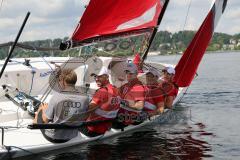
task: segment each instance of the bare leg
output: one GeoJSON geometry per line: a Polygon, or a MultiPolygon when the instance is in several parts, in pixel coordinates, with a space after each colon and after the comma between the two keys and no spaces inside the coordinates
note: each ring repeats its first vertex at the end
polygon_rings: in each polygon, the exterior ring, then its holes
{"type": "Polygon", "coordinates": [[[37,124],[38,114],[42,109],[43,112],[47,109],[48,105],[44,103],[40,105],[36,113],[35,114],[34,121],[33,119],[33,124],[37,124]]]}

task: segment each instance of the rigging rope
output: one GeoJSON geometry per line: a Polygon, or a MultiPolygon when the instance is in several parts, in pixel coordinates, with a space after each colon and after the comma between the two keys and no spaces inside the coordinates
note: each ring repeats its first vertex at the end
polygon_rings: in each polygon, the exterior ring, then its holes
{"type": "Polygon", "coordinates": [[[31,93],[33,86],[34,80],[34,76],[36,72],[37,71],[32,70],[31,72],[32,74],[31,84],[30,87],[29,94],[31,97],[31,93]]]}
{"type": "Polygon", "coordinates": [[[185,28],[188,18],[189,12],[191,5],[192,0],[189,0],[189,3],[187,12],[185,20],[183,27],[182,31],[183,30],[185,30],[185,28]]]}
{"type": "MultiPolygon", "coordinates": [[[[192,2],[192,0],[189,0],[188,8],[187,11],[184,22],[183,26],[182,31],[184,31],[187,23],[189,13],[192,2]]],[[[176,60],[177,56],[176,55],[173,61],[176,62],[176,60]]],[[[174,62],[174,64],[175,64],[175,63],[174,62]]]]}
{"type": "MultiPolygon", "coordinates": [[[[41,102],[44,102],[49,94],[51,93],[52,89],[52,87],[50,87],[56,85],[56,82],[58,81],[56,81],[58,77],[57,76],[57,75],[53,77],[54,78],[50,80],[49,85],[47,89],[40,99],[41,102]]],[[[70,64],[71,57],[69,57],[69,58],[61,67],[61,69],[64,69],[69,62],[70,64]]],[[[88,57],[82,62],[83,61],[79,62],[85,64],[86,60],[87,62],[88,57]]]]}
{"type": "MultiPolygon", "coordinates": [[[[189,2],[187,12],[185,18],[184,24],[182,30],[183,32],[185,29],[188,18],[189,13],[192,1],[193,0],[189,0],[189,2]]],[[[182,98],[181,96],[178,102],[179,103],[181,103],[182,100],[187,93],[188,90],[190,86],[186,87],[186,88],[183,93],[182,98]]],[[[173,61],[176,62],[177,55],[175,55],[175,57],[173,61]]],[[[197,77],[196,75],[195,79],[197,77]]]]}
{"type": "Polygon", "coordinates": [[[49,67],[51,70],[52,72],[53,70],[53,68],[51,66],[43,56],[40,57],[44,60],[44,61],[49,67]]]}
{"type": "Polygon", "coordinates": [[[2,0],[1,2],[0,9],[0,13],[2,10],[4,0],[2,0]]]}
{"type": "MultiPolygon", "coordinates": [[[[60,51],[59,48],[53,47],[39,47],[25,44],[21,43],[17,43],[16,46],[17,47],[24,49],[35,51],[60,51]]],[[[10,42],[6,43],[0,44],[0,48],[6,47],[8,46],[12,46],[14,42],[10,42]]]]}

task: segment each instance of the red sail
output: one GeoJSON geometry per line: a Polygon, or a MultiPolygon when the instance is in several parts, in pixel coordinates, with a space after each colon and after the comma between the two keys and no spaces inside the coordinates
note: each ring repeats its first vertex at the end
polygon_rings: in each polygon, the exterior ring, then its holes
{"type": "Polygon", "coordinates": [[[216,1],[206,18],[198,31],[188,47],[184,53],[182,57],[175,68],[176,72],[174,80],[176,84],[180,87],[186,87],[190,85],[195,75],[199,65],[208,45],[214,32],[214,28],[216,27],[217,21],[218,23],[220,17],[224,11],[227,1],[228,0],[216,0],[216,1]],[[217,6],[219,7],[214,7],[217,6]]]}
{"type": "Polygon", "coordinates": [[[81,41],[98,36],[118,33],[122,32],[142,29],[146,28],[155,27],[157,24],[158,17],[161,11],[162,5],[159,0],[91,0],[79,23],[72,36],[72,41],[81,41]]]}

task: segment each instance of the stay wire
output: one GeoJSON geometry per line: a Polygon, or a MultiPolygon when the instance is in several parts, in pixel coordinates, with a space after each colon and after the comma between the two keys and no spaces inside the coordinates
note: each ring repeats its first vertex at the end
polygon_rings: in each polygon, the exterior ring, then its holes
{"type": "MultiPolygon", "coordinates": [[[[205,27],[203,27],[199,29],[202,29],[198,31],[200,32],[200,33],[198,37],[196,37],[196,40],[195,43],[194,43],[192,48],[196,48],[194,47],[198,44],[196,42],[197,42],[200,36],[201,34],[202,36],[203,28],[205,27]]],[[[193,50],[191,50],[189,56],[187,58],[187,62],[188,62],[190,58],[193,53],[193,50]]],[[[218,5],[216,10],[220,10],[218,9],[222,6],[220,4],[218,5]]],[[[188,63],[184,63],[186,64],[183,66],[183,70],[184,69],[188,66],[185,65],[188,63]]],[[[179,77],[183,76],[182,75],[182,74],[181,72],[179,77]]],[[[205,25],[206,25],[206,24],[205,23],[205,25]]]]}
{"type": "MultiPolygon", "coordinates": [[[[189,0],[189,2],[187,12],[185,18],[185,20],[183,26],[182,31],[185,31],[185,29],[187,22],[188,18],[191,5],[192,4],[192,0],[189,0]]],[[[177,56],[176,55],[173,61],[176,62],[176,60],[177,56]]]]}
{"type": "Polygon", "coordinates": [[[1,2],[0,9],[0,13],[2,10],[4,0],[2,0],[1,2]]]}
{"type": "MultiPolygon", "coordinates": [[[[196,37],[196,41],[194,43],[192,49],[193,47],[194,49],[197,44],[198,40],[200,37],[201,34],[202,36],[203,28],[205,27],[202,27],[202,29],[201,27],[199,31],[200,33],[198,37],[196,37]]],[[[194,55],[193,49],[190,51],[189,57],[188,55],[187,60],[183,67],[183,71],[187,66],[186,64],[187,64],[189,60],[192,55],[193,53],[194,55]]],[[[179,76],[181,78],[183,73],[182,71],[179,76]]],[[[204,25],[206,25],[205,23],[204,25]]]]}
{"type": "Polygon", "coordinates": [[[53,69],[47,60],[42,56],[41,57],[44,61],[49,67],[51,70],[52,72],[53,70],[53,69]]]}
{"type": "MultiPolygon", "coordinates": [[[[43,102],[44,102],[49,94],[51,93],[52,89],[52,87],[50,87],[56,85],[57,76],[54,76],[53,78],[49,83],[48,87],[45,92],[40,99],[42,103],[43,102]]],[[[70,61],[71,59],[71,57],[69,57],[69,59],[62,65],[60,69],[64,69],[70,61]]],[[[83,62],[84,63],[85,63],[87,59],[83,62]]]]}
{"type": "MultiPolygon", "coordinates": [[[[203,31],[204,30],[200,30],[200,33],[198,38],[197,36],[195,43],[193,44],[193,48],[198,44],[196,43],[198,40],[200,36],[203,31]]],[[[193,53],[193,50],[191,50],[190,54],[187,59],[187,62],[188,62],[190,58],[193,53]]],[[[186,63],[187,64],[186,62],[184,66],[182,67],[185,68],[187,67],[186,63]]],[[[179,77],[183,76],[182,75],[182,74],[181,72],[179,77]]],[[[222,6],[218,5],[217,7],[218,8],[222,6]]],[[[186,87],[189,88],[189,87],[190,86],[186,87]]],[[[197,73],[196,76],[198,75],[197,73]]],[[[218,10],[219,9],[217,9],[217,10],[218,10]]]]}
{"type": "Polygon", "coordinates": [[[185,19],[184,25],[183,26],[183,30],[185,30],[185,27],[187,22],[190,9],[192,1],[193,0],[189,0],[189,3],[186,16],[185,19]]]}
{"type": "MultiPolygon", "coordinates": [[[[48,85],[48,87],[45,92],[40,99],[41,102],[44,102],[45,101],[47,97],[50,93],[52,91],[52,87],[50,86],[54,86],[56,84],[57,76],[54,76],[53,79],[52,78],[48,85]]],[[[63,69],[65,67],[70,59],[70,57],[66,62],[67,63],[64,63],[63,69]]]]}
{"type": "Polygon", "coordinates": [[[34,80],[35,70],[34,72],[33,68],[31,72],[32,74],[31,84],[30,87],[29,94],[30,96],[32,91],[34,80]]]}

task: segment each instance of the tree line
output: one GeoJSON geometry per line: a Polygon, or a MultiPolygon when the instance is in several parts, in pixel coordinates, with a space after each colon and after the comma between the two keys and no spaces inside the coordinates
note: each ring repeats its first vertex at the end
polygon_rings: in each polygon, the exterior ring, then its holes
{"type": "MultiPolygon", "coordinates": [[[[196,32],[194,31],[181,31],[173,33],[166,31],[159,31],[156,35],[154,40],[150,48],[150,52],[157,52],[160,54],[174,54],[183,52],[191,41],[196,32]]],[[[76,56],[84,52],[94,52],[99,55],[104,56],[112,56],[116,55],[118,56],[131,55],[133,51],[131,46],[129,44],[129,49],[127,50],[128,45],[125,41],[125,48],[119,49],[117,50],[116,54],[109,54],[103,49],[111,49],[111,45],[108,45],[108,48],[104,48],[104,45],[100,45],[97,47],[102,47],[102,50],[98,49],[95,47],[89,50],[89,46],[82,49],[84,50],[74,49],[68,50],[63,52],[59,51],[41,52],[37,51],[25,50],[20,48],[16,48],[13,54],[13,57],[18,58],[22,57],[24,58],[28,57],[51,56],[76,56]]],[[[207,49],[207,51],[214,51],[223,50],[225,45],[230,45],[230,40],[234,40],[240,43],[240,34],[231,35],[223,33],[215,33],[210,44],[207,49]]],[[[55,39],[38,40],[22,42],[24,44],[37,47],[58,47],[61,42],[68,38],[66,37],[62,39],[59,38],[55,39]]],[[[0,59],[4,59],[8,53],[9,47],[0,48],[0,59]]],[[[142,40],[137,38],[133,38],[133,42],[135,46],[141,47],[143,42],[142,40]]],[[[240,46],[237,46],[233,49],[240,50],[240,46]]],[[[108,50],[108,53],[111,53],[113,51],[108,50]]]]}

